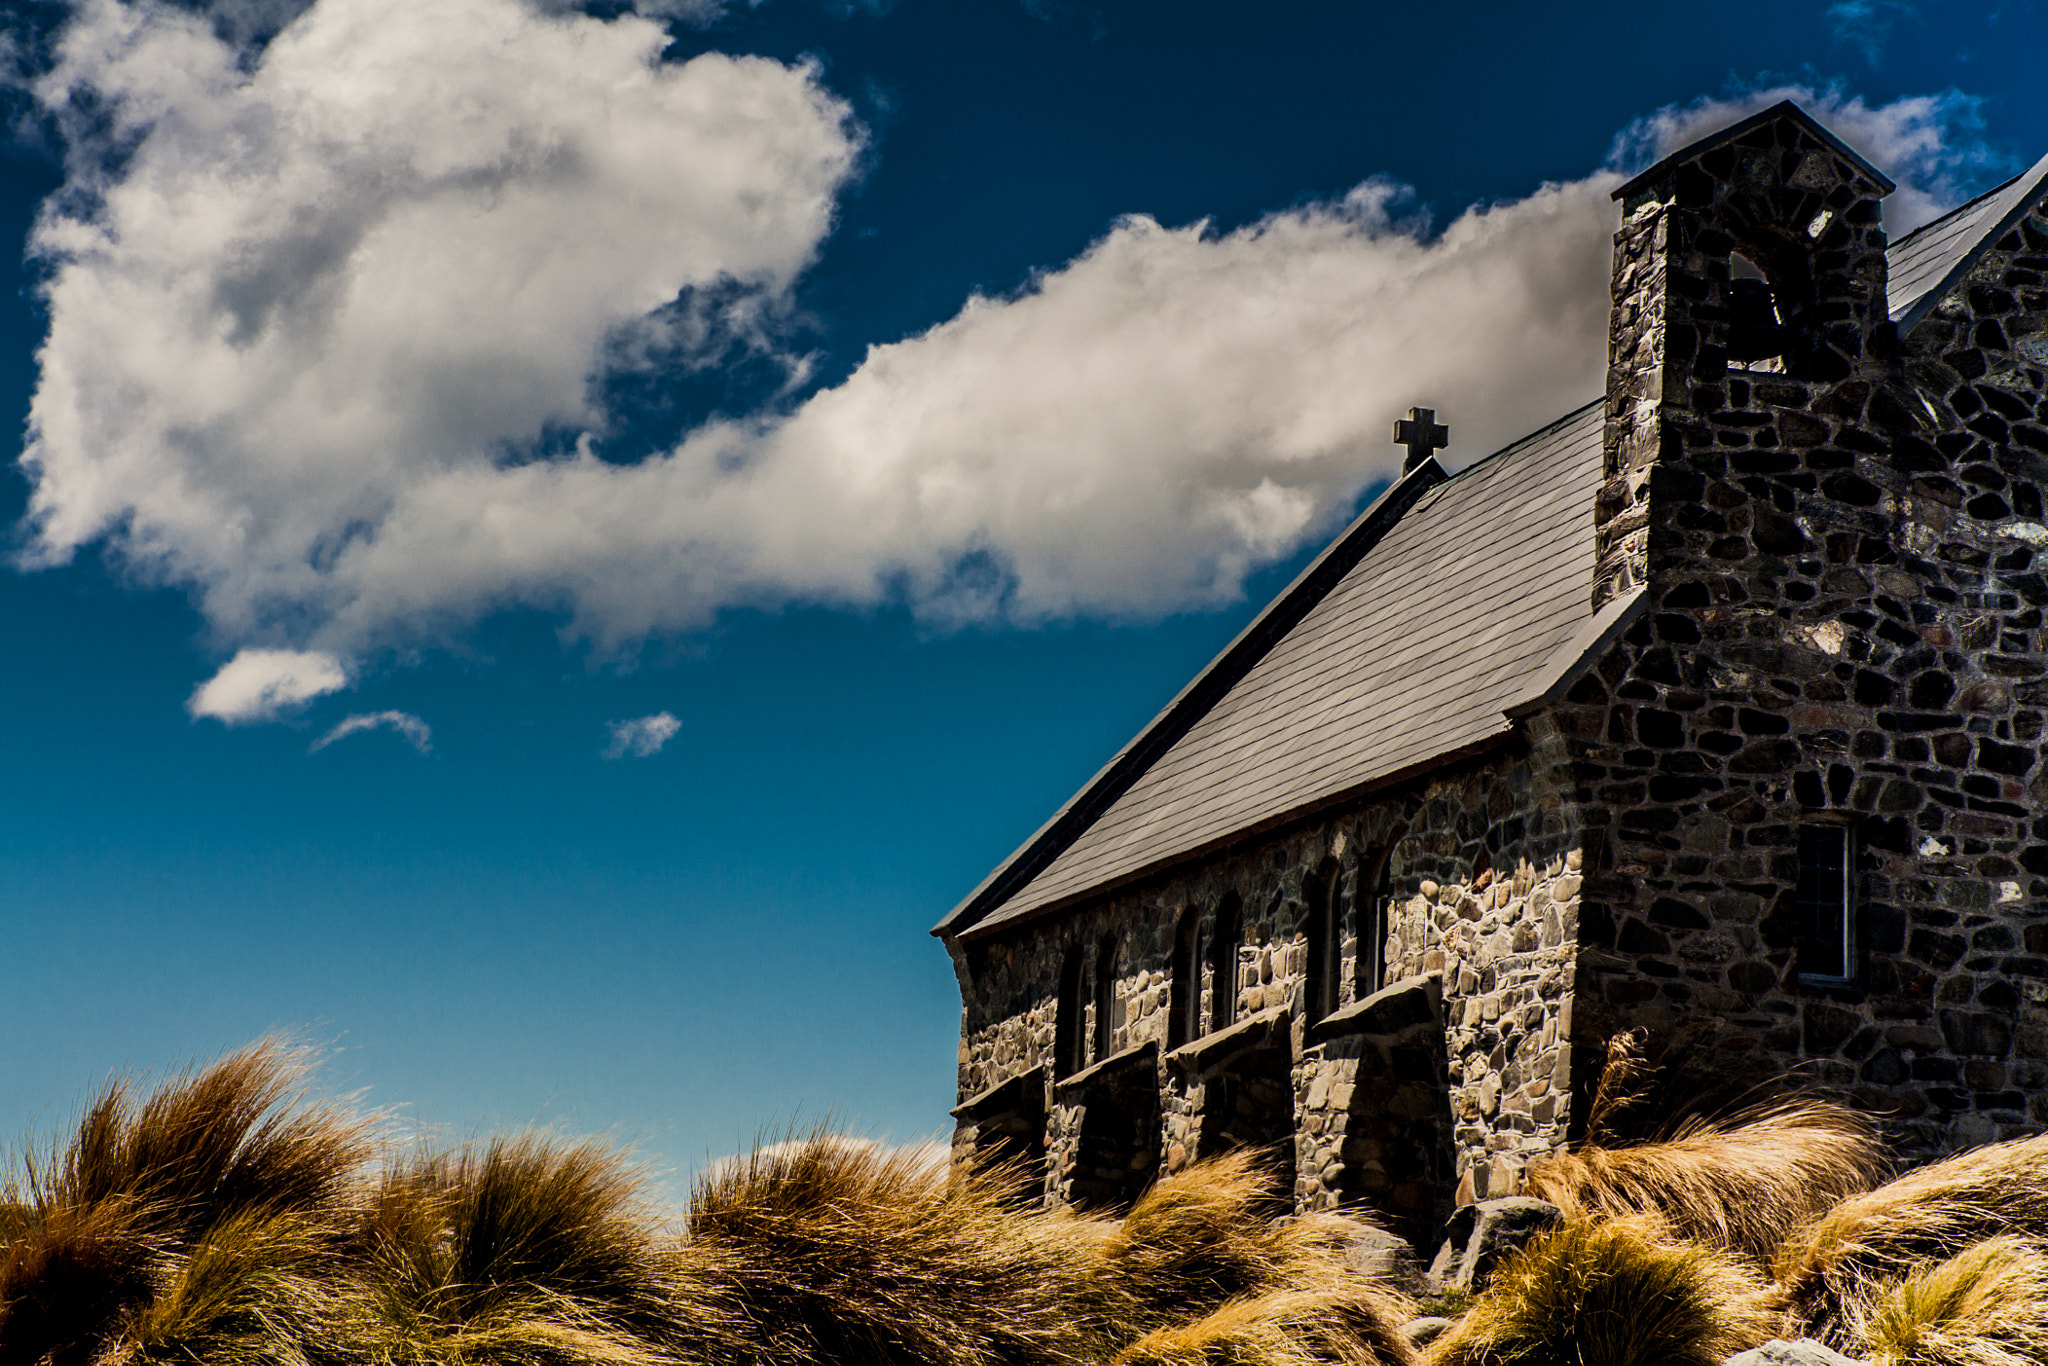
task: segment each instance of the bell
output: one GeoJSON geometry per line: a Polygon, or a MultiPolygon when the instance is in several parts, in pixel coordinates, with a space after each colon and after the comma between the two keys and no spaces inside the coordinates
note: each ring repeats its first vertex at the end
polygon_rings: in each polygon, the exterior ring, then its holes
{"type": "Polygon", "coordinates": [[[1750,362],[1782,355],[1786,346],[1785,329],[1779,318],[1768,281],[1755,278],[1736,278],[1729,281],[1729,326],[1727,352],[1731,360],[1750,362]]]}

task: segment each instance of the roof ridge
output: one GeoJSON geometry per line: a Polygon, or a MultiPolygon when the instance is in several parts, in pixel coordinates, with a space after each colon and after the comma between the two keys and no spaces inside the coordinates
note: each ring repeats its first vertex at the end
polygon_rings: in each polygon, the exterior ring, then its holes
{"type": "Polygon", "coordinates": [[[1522,450],[1532,443],[1561,429],[1588,410],[1605,402],[1603,395],[1582,403],[1551,422],[1517,439],[1451,474],[1445,483],[1452,483],[1522,450]]]}

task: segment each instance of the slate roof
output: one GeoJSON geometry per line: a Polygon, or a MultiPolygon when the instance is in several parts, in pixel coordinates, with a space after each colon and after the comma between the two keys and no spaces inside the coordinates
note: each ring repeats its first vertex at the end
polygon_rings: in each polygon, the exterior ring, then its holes
{"type": "Polygon", "coordinates": [[[1903,334],[1919,321],[1972,269],[1979,257],[2048,194],[2048,156],[2025,173],[1892,243],[1887,251],[1889,312],[1903,334]]]}
{"type": "MultiPolygon", "coordinates": [[[[1356,558],[1266,649],[1043,868],[1004,895],[998,879],[1033,847],[1029,843],[939,928],[972,922],[991,927],[1031,915],[1175,856],[1201,850],[1266,822],[1510,732],[1503,710],[1549,679],[1543,668],[1587,620],[1593,556],[1590,502],[1601,475],[1602,407],[1595,402],[1448,480],[1431,461],[1388,491],[1268,612],[1285,611],[1294,595],[1349,550],[1356,558]],[[1382,529],[1387,503],[1407,494],[1413,505],[1382,529]]],[[[1238,642],[1257,641],[1264,616],[1238,642]]],[[[1147,733],[1175,718],[1171,705],[1147,733]]]]}
{"type": "MultiPolygon", "coordinates": [[[[1555,692],[1617,631],[1632,599],[1590,618],[1593,498],[1601,479],[1602,403],[1594,402],[1452,477],[1432,460],[1395,483],[1106,767],[934,928],[941,935],[988,929],[1045,914],[1360,792],[1498,742],[1511,733],[1510,715],[1555,692]]],[[[2048,190],[2048,157],[2029,171],[1889,245],[1889,311],[1904,332],[1921,319],[2048,190]]]]}

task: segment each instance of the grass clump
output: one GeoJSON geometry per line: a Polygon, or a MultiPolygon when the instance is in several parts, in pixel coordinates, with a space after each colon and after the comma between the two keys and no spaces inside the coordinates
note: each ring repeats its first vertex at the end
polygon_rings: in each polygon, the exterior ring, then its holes
{"type": "Polygon", "coordinates": [[[620,1153],[595,1144],[566,1144],[524,1135],[450,1153],[423,1155],[386,1173],[366,1205],[355,1250],[356,1272],[366,1304],[368,1345],[393,1362],[602,1363],[606,1366],[650,1366],[684,1345],[716,1359],[735,1339],[734,1319],[719,1296],[689,1281],[681,1259],[641,1196],[645,1179],[620,1153]]]}
{"type": "Polygon", "coordinates": [[[1811,1095],[1781,1095],[1733,1102],[1717,1113],[1685,1113],[1633,1142],[1615,1137],[1615,1117],[1640,1105],[1653,1084],[1633,1034],[1612,1039],[1588,1120],[1589,1139],[1572,1151],[1557,1153],[1532,1166],[1523,1193],[1558,1205],[1567,1218],[1657,1217],[1679,1236],[1732,1252],[1767,1267],[1789,1231],[1881,1181],[1888,1166],[1879,1134],[1867,1117],[1849,1107],[1811,1095]]]}
{"type": "Polygon", "coordinates": [[[302,1341],[324,1341],[342,1317],[333,1265],[373,1143],[367,1123],[335,1107],[308,1104],[304,1088],[310,1057],[268,1040],[163,1085],[139,1104],[126,1083],[112,1083],[90,1102],[73,1138],[44,1161],[31,1158],[0,1249],[0,1364],[189,1359],[228,1362],[292,1359],[302,1341]]]}
{"type": "Polygon", "coordinates": [[[1874,1185],[1884,1170],[1883,1150],[1870,1121],[1846,1107],[1816,1098],[1781,1098],[1721,1118],[1696,1118],[1683,1122],[1667,1140],[1613,1148],[1591,1145],[1550,1156],[1530,1171],[1524,1193],[1557,1204],[1567,1217],[1617,1218],[1657,1215],[1679,1236],[1739,1254],[1766,1266],[1791,1230],[1874,1185]]]}
{"type": "Polygon", "coordinates": [[[1117,1353],[1111,1366],[1382,1366],[1411,1360],[1413,1353],[1398,1333],[1388,1335],[1384,1319],[1337,1287],[1315,1290],[1292,1290],[1234,1299],[1192,1321],[1155,1329],[1117,1353]]]}
{"type": "Polygon", "coordinates": [[[1868,1359],[1878,1366],[2029,1366],[2048,1359],[2048,1249],[2025,1239],[2007,1237],[1987,1240],[1944,1260],[1919,1265],[1878,1295],[1859,1328],[1868,1359]]]}
{"type": "Polygon", "coordinates": [[[1850,1197],[1790,1233],[1776,1256],[1775,1270],[1808,1330],[1841,1346],[1887,1288],[1923,1263],[1953,1258],[1980,1243],[2012,1234],[2048,1241],[2048,1135],[1982,1146],[1909,1172],[1873,1190],[1850,1197]]]}
{"type": "Polygon", "coordinates": [[[1502,1261],[1489,1288],[1479,1296],[1463,1319],[1429,1348],[1428,1366],[1717,1366],[1731,1354],[1769,1341],[1783,1324],[1774,1290],[1744,1262],[1713,1248],[1674,1239],[1653,1219],[1606,1221],[1580,1218],[1532,1240],[1502,1261]]]}
{"type": "Polygon", "coordinates": [[[1271,1176],[1248,1155],[1200,1165],[1158,1184],[1121,1220],[1018,1208],[1019,1170],[954,1165],[939,1149],[891,1149],[822,1132],[731,1160],[699,1178],[688,1213],[672,1225],[645,1197],[645,1174],[613,1147],[525,1135],[444,1150],[390,1153],[369,1121],[307,1097],[305,1053],[265,1042],[138,1097],[127,1083],[111,1084],[90,1102],[75,1134],[0,1186],[0,1366],[901,1366],[1368,1366],[1414,1366],[1400,1328],[1413,1306],[1346,1261],[1348,1222],[1328,1218],[1270,1221],[1271,1176]]]}
{"type": "Polygon", "coordinates": [[[1085,1306],[1101,1337],[1120,1351],[1117,1361],[1170,1363],[1198,1359],[1197,1344],[1209,1343],[1217,1363],[1286,1363],[1290,1352],[1324,1352],[1320,1360],[1406,1362],[1414,1355],[1398,1327],[1415,1313],[1414,1303],[1347,1263],[1344,1240],[1354,1223],[1315,1215],[1275,1222],[1264,1214],[1273,1180],[1254,1153],[1236,1152],[1199,1164],[1155,1183],[1102,1242],[1095,1255],[1085,1306]]]}
{"type": "Polygon", "coordinates": [[[766,1365],[828,1362],[859,1366],[923,1361],[961,1366],[1070,1361],[1082,1352],[1085,1330],[1072,1313],[1088,1252],[1106,1233],[1100,1221],[1015,1209],[1007,1199],[1014,1178],[999,1170],[951,1169],[941,1153],[890,1148],[820,1133],[803,1140],[763,1147],[699,1179],[691,1201],[684,1252],[701,1279],[719,1285],[747,1324],[748,1343],[741,1359],[766,1365]]]}

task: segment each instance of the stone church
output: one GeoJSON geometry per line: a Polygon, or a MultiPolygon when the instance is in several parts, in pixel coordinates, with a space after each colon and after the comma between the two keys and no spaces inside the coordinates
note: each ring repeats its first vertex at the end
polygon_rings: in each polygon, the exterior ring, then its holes
{"type": "Polygon", "coordinates": [[[1795,106],[1780,104],[1671,155],[1618,189],[1607,394],[1453,476],[1431,454],[1446,436],[1423,409],[1399,430],[1412,452],[1403,474],[1124,749],[939,924],[964,996],[956,1147],[1032,1163],[1048,1202],[1112,1207],[1188,1161],[1246,1144],[1268,1149],[1291,1179],[1296,1209],[1363,1206],[1420,1235],[1456,1202],[1515,1193],[1528,1162],[1576,1136],[1610,1035],[1688,1031],[1734,1075],[1800,1069],[1883,1116],[1908,1150],[1927,1151],[2048,1128],[2048,513],[2048,163],[1892,243],[1880,215],[1891,181],[1795,106]]]}

